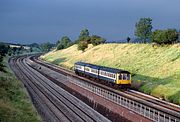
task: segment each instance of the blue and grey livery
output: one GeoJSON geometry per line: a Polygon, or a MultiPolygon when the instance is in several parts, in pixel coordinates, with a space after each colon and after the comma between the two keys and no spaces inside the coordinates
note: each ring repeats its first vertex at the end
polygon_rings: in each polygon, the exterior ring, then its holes
{"type": "Polygon", "coordinates": [[[76,62],[74,65],[74,69],[75,73],[79,75],[83,75],[87,76],[101,80],[107,81],[118,85],[125,86],[130,86],[131,84],[131,76],[130,72],[123,70],[112,68],[101,66],[96,65],[83,62],[76,62]]]}

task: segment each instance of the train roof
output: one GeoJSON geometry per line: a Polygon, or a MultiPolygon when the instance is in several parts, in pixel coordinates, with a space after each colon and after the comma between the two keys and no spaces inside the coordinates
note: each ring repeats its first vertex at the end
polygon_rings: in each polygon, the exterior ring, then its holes
{"type": "Polygon", "coordinates": [[[112,68],[103,66],[100,66],[88,63],[82,62],[77,62],[74,64],[85,66],[90,67],[94,69],[97,69],[109,72],[116,73],[131,73],[129,72],[124,70],[112,68]]]}
{"type": "Polygon", "coordinates": [[[130,73],[130,72],[120,69],[113,68],[101,66],[100,70],[107,71],[107,72],[120,73],[130,73]]]}
{"type": "Polygon", "coordinates": [[[94,69],[100,69],[102,67],[97,65],[96,65],[88,63],[87,64],[87,65],[85,66],[90,67],[94,69]]]}
{"type": "Polygon", "coordinates": [[[96,69],[98,69],[102,66],[98,66],[93,64],[82,62],[76,62],[75,64],[79,65],[84,66],[90,67],[96,69]]]}
{"type": "Polygon", "coordinates": [[[82,65],[83,66],[87,65],[87,63],[81,62],[77,62],[74,64],[78,65],[82,65]]]}

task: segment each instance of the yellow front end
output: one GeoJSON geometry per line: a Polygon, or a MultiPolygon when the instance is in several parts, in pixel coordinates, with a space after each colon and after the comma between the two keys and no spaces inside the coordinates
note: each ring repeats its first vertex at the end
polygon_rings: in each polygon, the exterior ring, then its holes
{"type": "Polygon", "coordinates": [[[131,80],[119,80],[118,83],[121,84],[131,84],[131,80]]]}
{"type": "Polygon", "coordinates": [[[116,80],[116,84],[120,85],[123,84],[121,85],[131,84],[131,74],[130,77],[128,80],[126,79],[127,80],[119,79],[119,75],[121,74],[117,74],[116,80]]]}

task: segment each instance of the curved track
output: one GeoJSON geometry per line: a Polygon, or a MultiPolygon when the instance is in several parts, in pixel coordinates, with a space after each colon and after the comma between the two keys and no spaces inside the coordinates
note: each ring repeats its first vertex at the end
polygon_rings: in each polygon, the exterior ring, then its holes
{"type": "Polygon", "coordinates": [[[19,57],[21,58],[15,58],[10,60],[10,65],[11,67],[14,71],[17,76],[21,79],[28,90],[29,93],[32,98],[32,99],[37,105],[34,106],[39,107],[39,112],[46,122],[47,121],[67,121],[65,122],[72,121],[76,121],[80,122],[89,121],[110,121],[98,113],[88,106],[83,103],[79,100],[58,86],[38,72],[36,71],[32,68],[27,65],[26,60],[28,60],[24,57],[19,57]]]}

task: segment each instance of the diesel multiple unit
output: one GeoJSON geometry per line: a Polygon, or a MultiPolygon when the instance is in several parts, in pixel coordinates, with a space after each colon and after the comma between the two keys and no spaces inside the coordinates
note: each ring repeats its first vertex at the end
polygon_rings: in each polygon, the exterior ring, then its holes
{"type": "Polygon", "coordinates": [[[76,74],[84,76],[91,77],[95,79],[96,79],[109,82],[117,85],[124,86],[130,86],[131,84],[131,76],[130,72],[123,70],[112,68],[101,66],[96,65],[83,62],[76,62],[74,65],[74,70],[76,74]]]}

